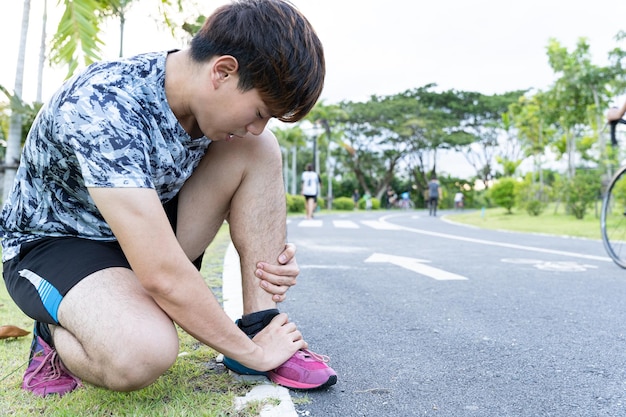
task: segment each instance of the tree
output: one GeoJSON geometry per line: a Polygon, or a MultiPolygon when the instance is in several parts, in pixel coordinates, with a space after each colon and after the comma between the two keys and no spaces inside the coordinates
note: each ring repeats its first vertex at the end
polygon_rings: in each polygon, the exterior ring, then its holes
{"type": "Polygon", "coordinates": [[[47,0],[44,0],[42,22],[42,28],[40,40],[38,67],[37,89],[36,98],[36,102],[42,102],[43,80],[43,73],[45,64],[46,56],[46,41],[47,13],[47,0]]]}
{"type": "MultiPolygon", "coordinates": [[[[9,132],[5,157],[4,172],[3,201],[5,201],[9,191],[13,184],[20,157],[21,148],[22,126],[22,114],[12,106],[9,128],[9,132]]],[[[24,73],[24,65],[26,44],[29,22],[30,4],[30,0],[24,0],[23,13],[17,67],[16,72],[14,92],[11,103],[21,102],[24,73]]]]}
{"type": "MultiPolygon", "coordinates": [[[[64,12],[52,40],[49,59],[52,63],[68,65],[67,77],[71,76],[80,65],[87,65],[100,59],[101,47],[105,44],[99,37],[101,30],[101,24],[104,19],[114,16],[120,18],[120,57],[123,52],[123,42],[126,14],[133,0],[63,0],[64,12]]],[[[179,11],[183,10],[182,0],[154,0],[166,25],[173,31],[175,26],[168,16],[169,8],[174,7],[179,11]]]]}
{"type": "Polygon", "coordinates": [[[119,52],[119,57],[123,56],[124,37],[126,18],[126,14],[134,0],[96,0],[103,17],[115,17],[119,19],[119,31],[120,35],[119,52]]]}
{"type": "Polygon", "coordinates": [[[102,4],[96,0],[63,0],[64,6],[64,12],[52,40],[50,55],[51,62],[55,64],[68,64],[68,77],[81,65],[88,65],[100,59],[100,54],[103,43],[99,37],[100,29],[100,20],[102,4]]]}
{"type": "MultiPolygon", "coordinates": [[[[558,149],[567,158],[568,168],[567,172],[569,178],[573,178],[576,172],[576,154],[588,158],[587,153],[594,143],[600,139],[599,128],[603,125],[602,121],[603,113],[608,105],[610,93],[607,87],[613,81],[614,73],[610,68],[595,66],[591,61],[590,47],[585,38],[580,38],[575,48],[571,53],[555,39],[550,39],[547,49],[550,66],[559,77],[552,87],[547,93],[559,109],[557,122],[563,133],[561,143],[558,149]],[[585,140],[584,132],[590,126],[594,127],[590,140],[585,140]]],[[[599,142],[600,161],[605,160],[606,151],[604,141],[599,142]]]]}
{"type": "Polygon", "coordinates": [[[428,85],[420,89],[413,90],[410,94],[417,99],[424,108],[439,111],[445,121],[441,128],[440,134],[445,138],[440,145],[440,148],[448,147],[462,153],[466,159],[474,168],[479,177],[487,187],[490,179],[495,175],[493,165],[504,129],[501,116],[508,110],[508,105],[517,100],[525,91],[514,91],[498,95],[486,95],[476,92],[450,90],[439,93],[431,91],[432,85],[428,85]]]}
{"type": "MultiPolygon", "coordinates": [[[[551,110],[548,106],[549,104],[544,94],[540,91],[530,96],[521,96],[517,102],[513,103],[509,106],[509,110],[505,115],[505,120],[510,120],[511,124],[516,129],[525,155],[530,156],[533,160],[533,172],[538,174],[540,191],[544,185],[543,176],[543,165],[546,148],[549,145],[554,134],[554,129],[550,122],[549,115],[551,110]]],[[[533,175],[533,180],[537,176],[533,175]]]]}
{"type": "Polygon", "coordinates": [[[297,148],[305,145],[305,137],[302,129],[298,126],[293,127],[277,128],[272,130],[276,136],[280,146],[283,151],[283,174],[286,191],[292,194],[297,194],[298,171],[297,170],[297,148]],[[291,170],[289,170],[289,157],[290,152],[292,156],[291,163],[291,170]]]}
{"type": "Polygon", "coordinates": [[[361,188],[366,192],[380,199],[393,178],[398,163],[405,155],[410,145],[394,130],[398,122],[403,120],[403,113],[393,98],[372,96],[368,102],[342,102],[341,107],[345,113],[345,117],[342,121],[344,136],[344,148],[349,150],[348,155],[342,162],[349,169],[353,172],[361,188]]]}

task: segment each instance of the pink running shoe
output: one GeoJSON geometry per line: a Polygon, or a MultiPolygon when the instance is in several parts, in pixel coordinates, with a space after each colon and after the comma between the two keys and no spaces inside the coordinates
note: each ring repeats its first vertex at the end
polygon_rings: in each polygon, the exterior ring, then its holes
{"type": "Polygon", "coordinates": [[[43,397],[50,394],[58,394],[61,396],[74,390],[82,385],[79,379],[75,377],[65,368],[57,354],[56,350],[52,348],[39,336],[35,336],[31,350],[31,359],[28,367],[25,372],[22,385],[23,389],[43,397]]]}
{"type": "Polygon", "coordinates": [[[334,370],[327,365],[329,359],[327,356],[318,354],[307,350],[299,350],[287,361],[282,365],[272,371],[267,372],[268,378],[275,383],[289,388],[302,390],[324,388],[334,385],[337,381],[337,376],[334,370]]]}

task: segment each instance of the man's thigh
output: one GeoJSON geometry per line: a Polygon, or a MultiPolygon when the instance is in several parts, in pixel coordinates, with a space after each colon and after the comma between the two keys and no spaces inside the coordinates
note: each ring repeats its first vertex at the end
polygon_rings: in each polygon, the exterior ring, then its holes
{"type": "Polygon", "coordinates": [[[35,320],[46,323],[58,325],[58,309],[67,293],[82,280],[93,273],[103,269],[115,267],[130,268],[118,242],[103,242],[70,237],[46,238],[23,244],[18,256],[4,263],[3,275],[9,293],[23,312],[35,320]]]}
{"type": "Polygon", "coordinates": [[[89,355],[106,363],[128,363],[152,356],[155,350],[166,356],[176,355],[178,348],[178,336],[173,322],[142,286],[132,270],[125,268],[108,268],[96,272],[83,279],[66,294],[59,308],[59,321],[62,327],[71,333],[89,355]]]}

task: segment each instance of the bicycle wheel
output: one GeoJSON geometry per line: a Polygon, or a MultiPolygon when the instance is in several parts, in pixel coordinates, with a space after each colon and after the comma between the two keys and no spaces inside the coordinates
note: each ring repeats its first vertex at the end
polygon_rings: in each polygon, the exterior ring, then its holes
{"type": "Polygon", "coordinates": [[[603,202],[601,217],[601,229],[603,244],[608,254],[617,265],[626,269],[626,166],[621,168],[615,175],[608,186],[603,202]]]}

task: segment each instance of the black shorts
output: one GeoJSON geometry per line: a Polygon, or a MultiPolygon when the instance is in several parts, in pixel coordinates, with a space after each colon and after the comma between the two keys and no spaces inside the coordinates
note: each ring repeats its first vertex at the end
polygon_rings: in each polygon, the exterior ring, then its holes
{"type": "MultiPolygon", "coordinates": [[[[27,315],[37,321],[58,325],[57,311],[60,303],[65,295],[81,280],[93,273],[107,268],[118,267],[131,268],[118,242],[106,242],[74,237],[46,237],[22,245],[19,254],[3,264],[3,275],[8,292],[20,309],[27,315]]],[[[163,206],[175,232],[178,199],[174,198],[163,206]]],[[[199,270],[202,261],[201,257],[194,262],[199,270]]]]}
{"type": "Polygon", "coordinates": [[[317,201],[317,195],[304,195],[305,200],[313,199],[316,203],[317,201]]]}

